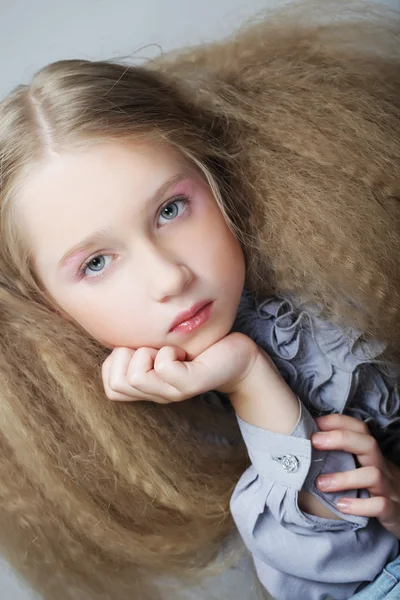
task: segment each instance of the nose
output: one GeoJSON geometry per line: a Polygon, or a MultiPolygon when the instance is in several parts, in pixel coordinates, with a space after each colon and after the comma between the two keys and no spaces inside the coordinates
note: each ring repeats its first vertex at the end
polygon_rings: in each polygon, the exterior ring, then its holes
{"type": "Polygon", "coordinates": [[[166,250],[153,244],[149,243],[146,248],[144,260],[143,259],[144,274],[147,281],[151,296],[156,302],[165,302],[172,297],[182,294],[190,284],[194,277],[192,270],[185,263],[180,260],[183,257],[178,257],[166,250]]]}

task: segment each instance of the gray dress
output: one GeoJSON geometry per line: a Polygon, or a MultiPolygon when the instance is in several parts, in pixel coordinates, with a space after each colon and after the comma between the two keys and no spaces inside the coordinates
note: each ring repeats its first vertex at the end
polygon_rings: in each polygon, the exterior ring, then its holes
{"type": "Polygon", "coordinates": [[[334,600],[345,600],[375,578],[385,565],[398,555],[398,539],[382,527],[376,519],[346,515],[337,511],[335,505],[339,496],[367,497],[369,492],[353,490],[335,493],[323,493],[315,487],[317,475],[353,469],[357,466],[354,456],[342,451],[323,452],[312,449],[310,437],[317,429],[313,416],[336,412],[348,414],[368,422],[370,429],[380,442],[385,453],[400,459],[400,421],[399,372],[376,359],[383,350],[382,344],[365,342],[354,332],[345,333],[338,327],[321,319],[316,311],[296,310],[290,301],[272,297],[257,306],[250,293],[244,291],[233,329],[249,336],[268,352],[282,375],[299,398],[301,416],[290,435],[277,434],[251,425],[237,418],[252,464],[239,480],[231,499],[231,510],[238,529],[253,558],[260,581],[276,600],[323,600],[331,596],[334,600]],[[308,490],[332,511],[340,516],[341,520],[328,519],[307,514],[300,510],[296,499],[300,489],[308,490]]]}

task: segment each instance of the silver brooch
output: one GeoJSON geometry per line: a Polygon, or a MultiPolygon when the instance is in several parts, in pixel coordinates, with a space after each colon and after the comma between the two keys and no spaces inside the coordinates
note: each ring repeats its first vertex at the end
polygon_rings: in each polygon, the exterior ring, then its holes
{"type": "Polygon", "coordinates": [[[290,473],[296,472],[299,468],[299,462],[296,456],[292,455],[284,455],[280,457],[277,457],[273,456],[272,459],[277,462],[281,465],[283,469],[290,473]]]}

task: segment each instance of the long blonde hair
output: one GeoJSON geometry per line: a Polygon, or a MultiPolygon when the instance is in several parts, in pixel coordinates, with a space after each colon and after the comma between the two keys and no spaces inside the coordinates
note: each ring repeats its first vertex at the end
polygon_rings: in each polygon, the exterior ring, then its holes
{"type": "Polygon", "coordinates": [[[273,12],[225,41],[172,54],[139,67],[102,62],[62,61],[40,70],[29,86],[19,86],[0,105],[0,535],[2,552],[23,578],[49,600],[157,598],[152,574],[204,574],[233,525],[229,510],[229,497],[248,460],[232,411],[212,408],[202,396],[177,405],[112,402],[106,399],[101,380],[101,365],[108,351],[77,326],[55,313],[37,279],[13,213],[19,188],[50,149],[63,150],[75,145],[138,136],[154,137],[179,150],[201,169],[243,247],[247,268],[247,286],[260,298],[274,293],[295,294],[300,300],[317,302],[330,318],[385,340],[393,356],[400,356],[400,169],[400,52],[398,15],[380,9],[373,20],[353,19],[322,23],[317,16],[332,16],[341,3],[305,4],[273,12]],[[204,431],[234,440],[229,446],[205,441],[204,431]]]}

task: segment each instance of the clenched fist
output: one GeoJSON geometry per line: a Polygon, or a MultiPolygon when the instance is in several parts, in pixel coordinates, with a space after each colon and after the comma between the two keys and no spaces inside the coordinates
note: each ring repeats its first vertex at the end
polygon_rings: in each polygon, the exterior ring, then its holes
{"type": "Polygon", "coordinates": [[[253,340],[243,334],[235,332],[218,341],[191,361],[185,361],[186,355],[185,351],[177,347],[167,346],[158,349],[143,347],[136,350],[123,347],[115,348],[103,363],[102,370],[103,383],[107,397],[112,400],[123,401],[146,400],[161,403],[178,402],[210,390],[216,390],[226,393],[234,392],[239,383],[250,373],[260,350],[253,340]]]}

